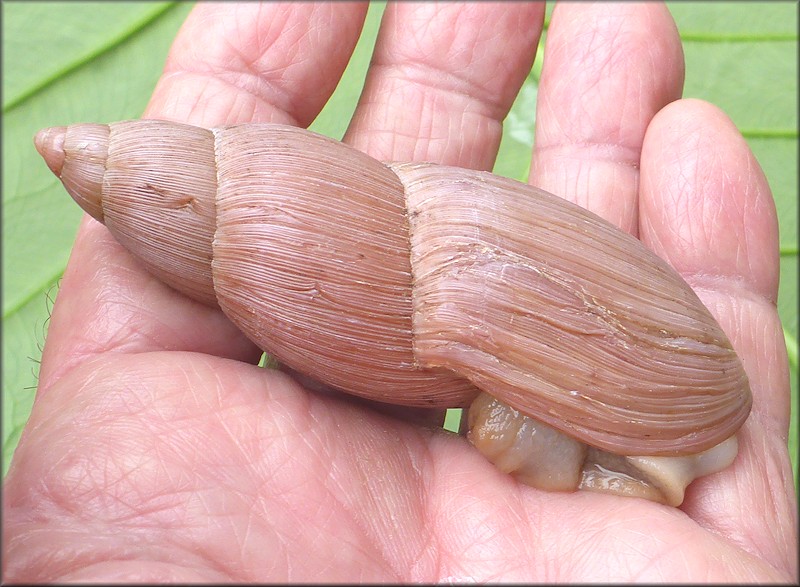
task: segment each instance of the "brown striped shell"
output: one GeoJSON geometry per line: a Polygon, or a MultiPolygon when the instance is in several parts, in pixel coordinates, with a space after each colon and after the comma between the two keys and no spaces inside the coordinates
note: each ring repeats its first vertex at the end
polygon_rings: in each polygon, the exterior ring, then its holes
{"type": "Polygon", "coordinates": [[[383,164],[337,141],[298,128],[264,124],[210,130],[162,121],[145,120],[51,128],[37,135],[37,147],[73,197],[164,282],[205,304],[217,304],[250,339],[287,366],[346,392],[389,403],[447,408],[468,405],[482,390],[515,409],[596,448],[622,455],[680,455],[708,450],[732,436],[747,417],[752,402],[747,377],[727,337],[693,291],[671,267],[636,240],[590,212],[532,186],[484,172],[420,163],[383,164]]]}

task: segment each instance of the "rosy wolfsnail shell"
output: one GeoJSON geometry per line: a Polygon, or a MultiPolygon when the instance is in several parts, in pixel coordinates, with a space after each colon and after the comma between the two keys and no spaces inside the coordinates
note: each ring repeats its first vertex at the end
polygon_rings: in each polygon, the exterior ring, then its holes
{"type": "Polygon", "coordinates": [[[276,125],[244,125],[211,130],[161,121],[146,120],[49,128],[36,135],[36,147],[76,202],[102,223],[161,280],[196,300],[219,306],[244,334],[285,365],[333,387],[375,400],[405,405],[447,407],[470,405],[470,441],[498,467],[537,487],[556,490],[593,489],[680,505],[687,485],[695,478],[727,467],[737,455],[735,433],[750,413],[751,397],[746,374],[728,339],[692,290],[671,267],[632,237],[584,209],[528,185],[487,173],[422,163],[383,164],[343,144],[302,129],[276,125]]]}

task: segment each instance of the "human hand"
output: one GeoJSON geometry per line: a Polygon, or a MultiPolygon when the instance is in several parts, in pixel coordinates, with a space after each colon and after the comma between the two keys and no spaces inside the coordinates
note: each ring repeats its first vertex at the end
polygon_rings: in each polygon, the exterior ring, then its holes
{"type": "MultiPolygon", "coordinates": [[[[680,271],[715,315],[745,363],[754,396],[753,412],[740,433],[740,456],[731,468],[692,484],[680,510],[636,499],[588,493],[561,494],[536,491],[495,470],[463,439],[427,426],[435,416],[411,410],[383,410],[340,394],[305,389],[287,373],[254,367],[260,354],[221,314],[190,301],[155,281],[94,220],[83,221],[54,310],[41,367],[36,403],[7,477],[5,499],[5,581],[107,580],[254,581],[588,581],[797,580],[794,494],[785,440],[788,427],[788,373],[775,303],[778,275],[776,214],[765,178],[733,124],[714,106],[679,99],[684,72],[679,37],[662,5],[578,5],[560,5],[553,15],[539,94],[531,183],[584,205],[637,236],[680,271]]],[[[389,5],[366,88],[345,140],[380,160],[424,160],[489,170],[497,153],[502,120],[531,65],[544,13],[541,5],[487,4],[417,5],[389,5]]],[[[254,121],[308,125],[331,94],[356,41],[365,5],[199,5],[177,38],[167,67],[145,115],[207,126],[254,121]]]]}

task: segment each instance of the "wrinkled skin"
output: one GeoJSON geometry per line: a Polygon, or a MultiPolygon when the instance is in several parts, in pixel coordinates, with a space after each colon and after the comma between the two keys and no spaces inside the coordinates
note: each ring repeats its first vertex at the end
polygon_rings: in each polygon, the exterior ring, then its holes
{"type": "MultiPolygon", "coordinates": [[[[739,352],[752,383],[755,406],[740,435],[740,455],[731,468],[692,484],[681,509],[607,495],[546,493],[521,485],[494,469],[461,437],[434,429],[442,414],[383,409],[327,391],[306,388],[288,373],[256,368],[259,353],[218,313],[185,299],[153,280],[93,219],[83,222],[53,311],[34,409],[5,482],[3,581],[124,580],[239,581],[687,581],[797,581],[795,498],[786,444],[789,399],[787,362],[775,304],[778,280],[777,222],[765,176],[730,120],[717,107],[695,100],[681,100],[684,56],[668,10],[656,3],[557,6],[552,20],[538,100],[531,182],[591,209],[640,238],[679,270],[713,312],[739,352]]],[[[381,160],[424,160],[483,169],[493,167],[503,120],[531,64],[544,16],[541,4],[402,4],[388,7],[364,93],[344,140],[381,160]]],[[[345,66],[365,13],[365,5],[251,4],[198,5],[179,35],[145,115],[209,126],[255,121],[308,125],[326,102],[345,66]]]]}

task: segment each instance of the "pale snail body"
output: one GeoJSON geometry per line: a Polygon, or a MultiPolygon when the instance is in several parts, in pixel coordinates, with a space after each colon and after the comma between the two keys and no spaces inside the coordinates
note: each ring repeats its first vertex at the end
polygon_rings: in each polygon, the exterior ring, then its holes
{"type": "Polygon", "coordinates": [[[219,306],[250,339],[289,367],[344,391],[385,402],[432,407],[466,406],[483,390],[503,403],[481,397],[470,412],[470,440],[500,468],[537,487],[560,490],[586,488],[639,496],[678,506],[691,479],[726,467],[736,455],[735,433],[749,413],[751,399],[747,377],[727,338],[688,285],[665,263],[635,239],[587,211],[533,187],[487,173],[427,164],[383,164],[338,142],[301,129],[276,125],[247,125],[211,130],[160,121],[131,121],[105,125],[80,125],[50,129],[37,135],[37,147],[73,197],[163,281],[201,302],[219,306]],[[559,458],[547,457],[553,443],[559,458]]]}

